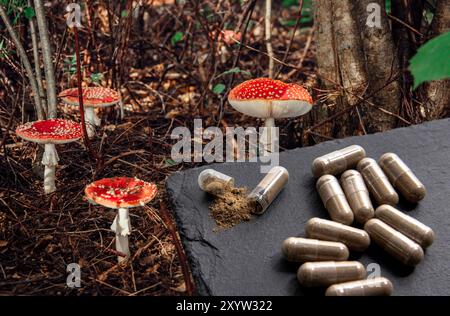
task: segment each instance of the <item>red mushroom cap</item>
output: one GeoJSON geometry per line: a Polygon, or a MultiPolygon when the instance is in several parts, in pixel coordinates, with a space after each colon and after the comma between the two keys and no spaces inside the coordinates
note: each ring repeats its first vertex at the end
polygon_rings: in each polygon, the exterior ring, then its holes
{"type": "Polygon", "coordinates": [[[301,85],[290,83],[285,83],[281,81],[268,78],[258,78],[245,81],[233,88],[230,92],[228,98],[232,100],[297,100],[306,101],[312,105],[312,98],[308,92],[301,85]]]}
{"type": "Polygon", "coordinates": [[[20,137],[26,140],[37,143],[47,144],[51,143],[58,144],[68,143],[76,140],[82,137],[82,129],[80,124],[71,120],[59,119],[47,119],[49,120],[44,120],[26,123],[17,127],[16,134],[20,137]]]}
{"type": "MultiPolygon", "coordinates": [[[[105,107],[113,105],[120,101],[119,94],[115,91],[109,88],[101,87],[88,87],[83,89],[83,105],[91,107],[105,107]]],[[[78,88],[71,88],[61,92],[59,95],[63,102],[70,105],[79,105],[78,88]]]]}
{"type": "Polygon", "coordinates": [[[105,178],[94,182],[85,187],[85,194],[88,200],[94,203],[110,208],[127,208],[141,206],[151,201],[157,195],[157,188],[155,184],[146,182],[137,178],[121,177],[115,177],[111,178],[105,178]]]}
{"type": "Polygon", "coordinates": [[[261,117],[265,118],[270,117],[276,118],[293,117],[305,114],[312,108],[312,98],[308,92],[301,85],[290,83],[285,83],[281,81],[267,78],[258,78],[243,82],[232,89],[229,94],[228,99],[231,105],[237,110],[245,114],[256,117],[261,117]]]}

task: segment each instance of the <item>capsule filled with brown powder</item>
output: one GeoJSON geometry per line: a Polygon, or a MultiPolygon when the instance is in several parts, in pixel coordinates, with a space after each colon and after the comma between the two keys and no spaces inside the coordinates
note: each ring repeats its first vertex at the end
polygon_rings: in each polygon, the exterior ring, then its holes
{"type": "Polygon", "coordinates": [[[267,174],[248,196],[248,199],[253,203],[255,208],[254,211],[255,214],[260,214],[264,213],[269,206],[285,186],[287,183],[289,178],[289,174],[286,168],[279,166],[274,166],[267,174]]]}
{"type": "Polygon", "coordinates": [[[423,251],[420,245],[419,245],[401,233],[382,221],[374,218],[365,223],[364,229],[369,233],[371,239],[392,256],[404,264],[410,266],[415,266],[423,259],[424,255],[423,251]]]}
{"type": "Polygon", "coordinates": [[[365,184],[362,175],[358,171],[354,170],[346,170],[342,175],[340,180],[342,188],[344,192],[348,202],[354,214],[355,220],[359,223],[363,224],[374,216],[374,209],[370,198],[368,189],[365,184]]]}
{"type": "Polygon", "coordinates": [[[324,175],[318,179],[316,184],[316,188],[320,196],[322,201],[330,216],[332,220],[344,224],[349,225],[354,221],[354,216],[351,208],[347,201],[346,197],[339,184],[338,180],[334,176],[330,175],[324,175]]]}
{"type": "Polygon", "coordinates": [[[202,190],[211,194],[215,195],[219,194],[225,190],[227,186],[232,188],[234,185],[234,178],[222,173],[217,171],[213,169],[205,169],[199,174],[198,178],[198,182],[199,186],[202,190]]]}
{"type": "Polygon", "coordinates": [[[398,195],[395,190],[392,186],[387,177],[382,170],[375,160],[371,158],[363,158],[357,165],[357,169],[362,175],[365,183],[379,205],[383,204],[387,204],[394,205],[398,203],[399,199],[398,195]]]}
{"type": "Polygon", "coordinates": [[[329,261],[325,262],[309,262],[302,264],[298,270],[297,275],[300,284],[306,287],[323,287],[338,283],[364,279],[366,276],[366,271],[363,265],[357,261],[342,261],[340,262],[329,261]]]}
{"type": "Polygon", "coordinates": [[[344,244],[339,242],[323,241],[312,239],[296,237],[290,237],[285,240],[282,245],[282,252],[288,261],[297,262],[322,261],[344,261],[348,259],[349,255],[349,250],[344,244]]]}
{"type": "Polygon", "coordinates": [[[325,295],[328,296],[390,296],[393,291],[393,285],[387,278],[381,277],[374,278],[363,280],[347,282],[330,286],[326,291],[325,295]]]}
{"type": "Polygon", "coordinates": [[[415,203],[421,200],[425,197],[426,193],[425,187],[410,169],[396,154],[392,153],[386,153],[380,157],[379,162],[378,162],[380,166],[389,179],[393,186],[400,191],[403,196],[409,201],[415,203]]]}
{"type": "Polygon", "coordinates": [[[342,149],[329,153],[323,156],[317,158],[313,161],[312,166],[312,171],[313,175],[317,178],[321,176],[326,174],[337,175],[350,168],[354,168],[359,161],[367,155],[364,148],[358,145],[352,145],[342,149]]]}
{"type": "Polygon", "coordinates": [[[414,218],[400,211],[389,205],[381,205],[376,209],[375,214],[376,217],[416,242],[423,248],[430,246],[434,242],[435,235],[432,229],[414,218]]]}
{"type": "Polygon", "coordinates": [[[336,222],[318,218],[311,218],[306,224],[305,229],[305,233],[308,238],[313,238],[321,240],[343,242],[349,249],[357,251],[364,251],[370,244],[370,238],[366,231],[336,222]]]}

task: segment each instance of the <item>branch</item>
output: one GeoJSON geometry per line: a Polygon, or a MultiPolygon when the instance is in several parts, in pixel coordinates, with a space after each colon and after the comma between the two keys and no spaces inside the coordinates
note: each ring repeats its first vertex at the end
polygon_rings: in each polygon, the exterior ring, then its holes
{"type": "Polygon", "coordinates": [[[29,60],[25,50],[19,39],[18,35],[14,30],[4,9],[2,5],[0,5],[0,16],[4,22],[10,36],[16,47],[18,53],[23,63],[30,82],[30,84],[32,91],[35,105],[35,109],[38,119],[40,120],[44,119],[44,113],[42,108],[41,101],[39,95],[39,91],[37,83],[36,78],[33,73],[32,67],[29,60]]]}
{"type": "Polygon", "coordinates": [[[42,48],[42,52],[44,64],[45,76],[47,87],[48,116],[48,118],[55,118],[57,112],[56,108],[57,104],[56,88],[54,72],[54,68],[52,60],[52,52],[46,20],[44,7],[41,0],[34,0],[35,10],[36,16],[39,32],[42,48]]]}
{"type": "Polygon", "coordinates": [[[269,78],[273,78],[274,60],[273,55],[274,57],[273,50],[271,40],[271,8],[272,0],[266,0],[265,24],[265,38],[267,50],[267,53],[269,57],[269,78]]]}

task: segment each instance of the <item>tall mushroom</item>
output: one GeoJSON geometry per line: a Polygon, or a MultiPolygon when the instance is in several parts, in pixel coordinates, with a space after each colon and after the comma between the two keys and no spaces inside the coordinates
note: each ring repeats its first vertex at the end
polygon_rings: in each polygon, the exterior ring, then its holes
{"type": "Polygon", "coordinates": [[[249,116],[265,119],[265,129],[262,136],[263,142],[266,152],[272,153],[274,151],[272,137],[271,139],[272,132],[271,128],[275,126],[275,119],[301,116],[310,111],[312,107],[312,98],[307,91],[301,85],[290,83],[285,83],[281,81],[268,78],[258,78],[256,79],[248,80],[238,85],[231,90],[228,96],[229,103],[238,111],[249,116]]]}
{"type": "MultiPolygon", "coordinates": [[[[112,106],[120,102],[120,98],[118,93],[110,88],[98,87],[88,87],[83,89],[83,102],[85,110],[85,116],[87,124],[87,129],[89,138],[93,137],[95,133],[95,126],[100,126],[102,120],[95,114],[95,108],[106,107],[112,106]]],[[[67,89],[61,92],[59,95],[63,102],[69,105],[79,105],[78,88],[70,88],[72,89],[67,89]]]]}
{"type": "Polygon", "coordinates": [[[62,144],[75,141],[82,137],[82,132],[81,125],[71,120],[59,119],[47,119],[49,120],[44,120],[26,123],[17,127],[16,132],[17,136],[29,141],[45,145],[45,149],[42,160],[42,164],[45,165],[44,178],[44,190],[46,194],[56,191],[55,180],[55,173],[59,158],[54,144],[62,144]]]}
{"type": "Polygon", "coordinates": [[[112,178],[105,178],[94,182],[85,187],[85,194],[89,202],[93,204],[98,204],[108,208],[119,209],[110,229],[116,233],[116,239],[115,243],[117,252],[125,255],[125,259],[123,256],[118,256],[118,261],[121,262],[130,256],[129,243],[128,237],[131,232],[131,226],[129,214],[129,208],[143,206],[154,198],[157,193],[157,188],[155,184],[143,181],[136,178],[122,177],[116,177],[112,178]]]}

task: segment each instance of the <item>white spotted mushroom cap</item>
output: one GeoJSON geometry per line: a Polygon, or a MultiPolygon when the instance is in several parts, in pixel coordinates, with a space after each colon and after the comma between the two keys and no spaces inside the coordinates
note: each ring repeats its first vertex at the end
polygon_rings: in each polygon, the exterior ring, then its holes
{"type": "Polygon", "coordinates": [[[16,129],[16,134],[23,139],[33,142],[43,144],[62,144],[75,141],[81,138],[83,134],[80,124],[70,120],[60,119],[52,119],[29,122],[19,126],[16,129]]]}
{"type": "Polygon", "coordinates": [[[267,78],[258,78],[243,82],[232,89],[228,95],[228,99],[233,108],[242,113],[253,117],[266,118],[282,118],[295,117],[303,115],[310,111],[312,107],[312,98],[307,91],[301,85],[290,83],[285,83],[281,81],[267,78]]]}
{"type": "Polygon", "coordinates": [[[115,209],[122,208],[128,208],[142,206],[151,201],[157,195],[157,189],[156,185],[136,178],[124,177],[114,177],[112,178],[105,178],[94,182],[86,186],[85,191],[86,198],[92,203],[115,209]]]}
{"type": "MultiPolygon", "coordinates": [[[[82,89],[83,93],[83,105],[87,107],[106,107],[114,105],[118,103],[120,99],[118,92],[109,88],[101,87],[88,87],[82,89]]],[[[78,88],[70,88],[62,91],[59,95],[63,102],[69,105],[79,105],[78,88]]]]}

